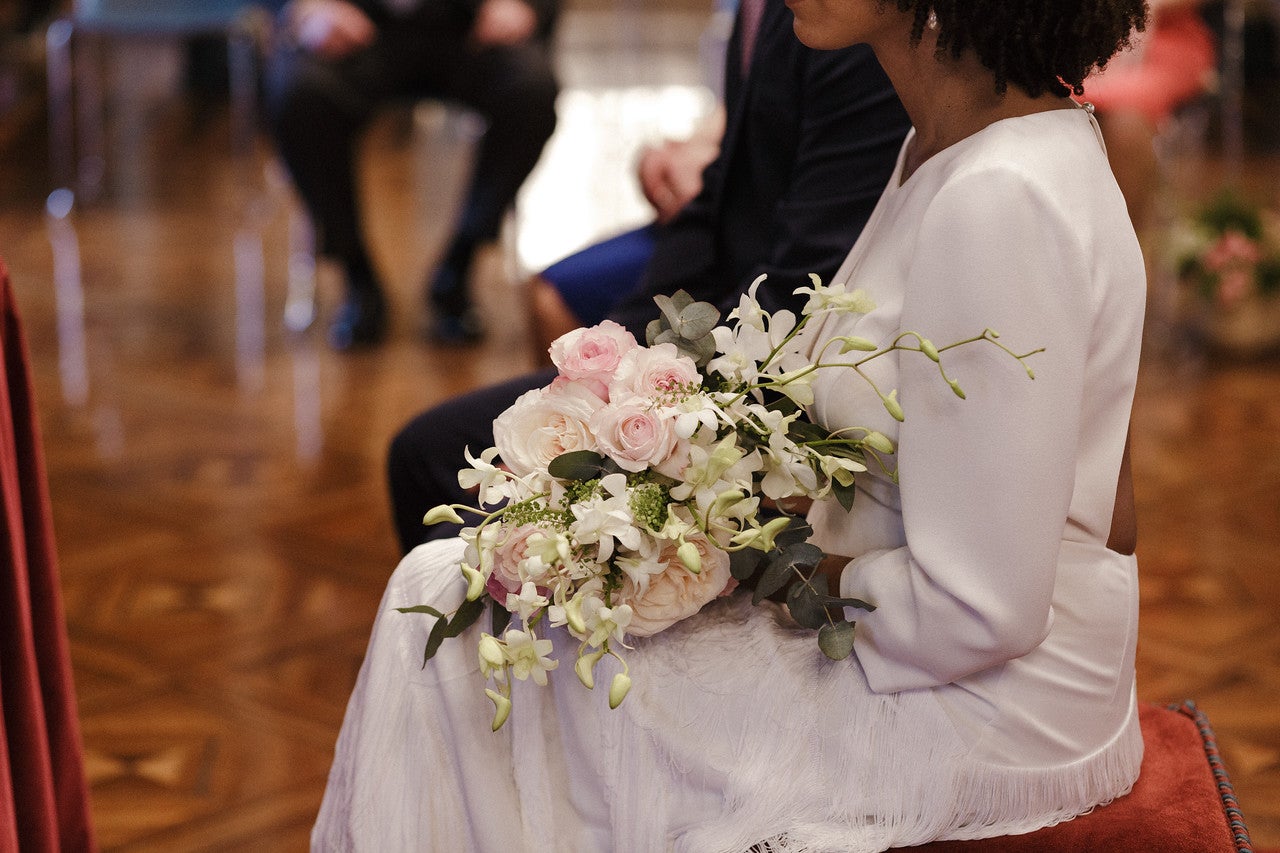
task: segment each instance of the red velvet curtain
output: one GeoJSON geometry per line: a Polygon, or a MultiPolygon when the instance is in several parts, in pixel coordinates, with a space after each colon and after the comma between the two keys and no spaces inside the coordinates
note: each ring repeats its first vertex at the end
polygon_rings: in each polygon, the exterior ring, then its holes
{"type": "Polygon", "coordinates": [[[5,265],[0,259],[0,350],[3,356],[5,381],[0,389],[0,495],[3,501],[3,524],[0,531],[0,678],[0,851],[94,851],[81,743],[56,560],[47,487],[25,342],[5,265]]]}

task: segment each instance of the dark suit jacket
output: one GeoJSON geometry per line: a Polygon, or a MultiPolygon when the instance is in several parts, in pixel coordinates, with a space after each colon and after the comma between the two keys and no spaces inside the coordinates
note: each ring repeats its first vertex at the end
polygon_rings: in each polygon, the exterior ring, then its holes
{"type": "Polygon", "coordinates": [[[758,293],[767,310],[792,301],[791,290],[808,283],[808,273],[818,273],[827,282],[852,247],[889,178],[910,122],[871,50],[863,45],[835,51],[815,51],[800,44],[792,30],[793,17],[782,0],[767,0],[748,77],[742,78],[739,34],[735,31],[729,45],[725,82],[726,129],[719,158],[705,170],[703,190],[659,236],[654,255],[638,289],[616,308],[612,316],[643,341],[645,324],[657,314],[652,297],[682,288],[698,299],[716,303],[727,313],[758,274],[769,273],[768,284],[758,293]]]}

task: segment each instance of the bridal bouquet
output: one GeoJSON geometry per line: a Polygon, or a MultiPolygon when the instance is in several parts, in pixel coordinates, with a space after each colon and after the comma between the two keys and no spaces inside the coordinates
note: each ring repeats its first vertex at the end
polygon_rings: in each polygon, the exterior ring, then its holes
{"type": "Polygon", "coordinates": [[[833,596],[818,566],[825,554],[806,540],[807,526],[782,510],[787,500],[836,498],[847,510],[853,502],[855,478],[873,464],[894,476],[885,460],[895,449],[886,435],[866,428],[827,430],[806,415],[818,369],[849,369],[871,385],[892,417],[904,419],[896,390],[883,391],[862,371],[869,362],[893,351],[910,351],[938,363],[941,378],[962,398],[963,392],[941,367],[941,352],[980,341],[993,343],[1021,362],[1026,358],[1003,347],[992,330],[941,348],[911,331],[883,346],[857,337],[836,336],[817,345],[802,331],[827,313],[863,314],[875,307],[865,293],[826,286],[814,275],[802,313],[763,311],[755,298],[757,279],[723,326],[716,308],[682,294],[657,299],[662,315],[647,328],[647,347],[611,320],[569,333],[553,343],[550,353],[559,375],[549,386],[525,393],[494,422],[495,446],[467,458],[458,482],[476,493],[478,506],[446,505],[428,511],[424,523],[463,522],[462,511],[477,519],[460,533],[467,546],[461,569],[468,585],[465,604],[450,615],[424,604],[400,610],[436,616],[423,657],[429,659],[445,639],[462,633],[492,603],[492,633],[482,633],[478,653],[499,728],[509,715],[511,678],[546,684],[547,673],[559,666],[544,628],[564,626],[579,643],[574,669],[580,682],[592,689],[596,664],[607,654],[622,664],[609,687],[609,705],[616,708],[631,686],[620,650],[629,638],[653,635],[748,582],[756,602],[781,596],[797,623],[816,630],[819,649],[831,659],[844,659],[852,652],[854,629],[843,608],[874,609],[870,602],[833,596]]]}

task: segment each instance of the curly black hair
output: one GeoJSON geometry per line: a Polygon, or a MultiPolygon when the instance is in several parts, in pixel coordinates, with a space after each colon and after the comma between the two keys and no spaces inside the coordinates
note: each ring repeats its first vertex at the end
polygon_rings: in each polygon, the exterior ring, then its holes
{"type": "Polygon", "coordinates": [[[1146,0],[895,0],[900,11],[914,13],[913,42],[920,42],[931,11],[937,16],[938,53],[958,58],[968,49],[995,75],[997,92],[1003,94],[1011,82],[1035,98],[1046,92],[1062,96],[1083,93],[1082,81],[1094,70],[1103,68],[1116,51],[1128,47],[1131,32],[1145,28],[1147,9],[1146,0]]]}

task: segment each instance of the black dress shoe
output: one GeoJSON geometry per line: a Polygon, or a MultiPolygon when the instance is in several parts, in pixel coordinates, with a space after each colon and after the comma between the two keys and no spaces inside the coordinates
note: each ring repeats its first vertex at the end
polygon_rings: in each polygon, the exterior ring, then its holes
{"type": "Polygon", "coordinates": [[[386,302],[379,289],[362,289],[350,292],[340,307],[329,329],[329,342],[333,348],[342,351],[377,344],[385,338],[388,324],[386,302]]]}

